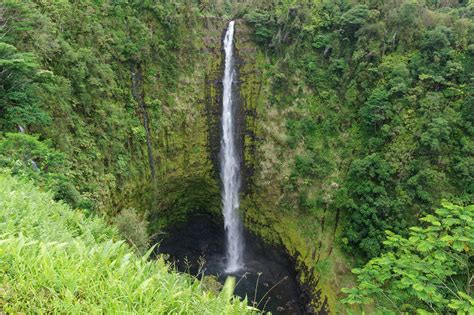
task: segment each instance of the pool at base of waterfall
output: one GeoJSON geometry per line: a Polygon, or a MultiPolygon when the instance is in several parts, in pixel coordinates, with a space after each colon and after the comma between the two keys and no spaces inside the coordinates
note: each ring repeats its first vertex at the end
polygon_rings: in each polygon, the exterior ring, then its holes
{"type": "Polygon", "coordinates": [[[225,273],[225,232],[221,224],[217,224],[208,215],[196,215],[189,218],[185,224],[171,231],[166,235],[156,240],[159,244],[157,253],[169,255],[168,259],[178,271],[190,273],[199,277],[203,275],[215,275],[222,284],[229,275],[236,277],[236,286],[234,294],[242,298],[246,296],[250,305],[257,306],[260,310],[269,311],[273,314],[305,314],[306,297],[300,290],[297,283],[294,267],[289,258],[282,250],[267,245],[261,240],[248,232],[244,232],[245,240],[244,268],[232,274],[225,273]]]}

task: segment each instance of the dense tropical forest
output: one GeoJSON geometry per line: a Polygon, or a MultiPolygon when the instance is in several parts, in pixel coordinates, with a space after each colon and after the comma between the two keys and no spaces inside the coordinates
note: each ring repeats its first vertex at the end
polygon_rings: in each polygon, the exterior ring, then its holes
{"type": "Polygon", "coordinates": [[[232,19],[236,23],[233,44],[235,73],[234,88],[235,142],[241,173],[239,214],[246,232],[283,253],[291,263],[301,306],[299,313],[277,308],[284,314],[474,314],[474,134],[474,0],[184,0],[120,0],[98,1],[4,0],[0,2],[0,314],[35,313],[240,314],[266,311],[250,294],[245,299],[232,295],[240,280],[229,276],[221,285],[214,275],[181,273],[158,243],[197,215],[222,226],[222,134],[221,127],[227,58],[223,45],[232,19]]]}

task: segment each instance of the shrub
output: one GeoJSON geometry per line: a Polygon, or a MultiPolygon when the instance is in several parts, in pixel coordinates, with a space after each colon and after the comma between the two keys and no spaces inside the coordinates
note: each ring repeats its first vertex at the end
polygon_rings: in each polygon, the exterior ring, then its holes
{"type": "Polygon", "coordinates": [[[474,205],[463,207],[444,202],[441,208],[437,209],[434,213],[421,218],[419,226],[411,227],[408,238],[403,236],[387,231],[384,253],[368,262],[363,268],[352,269],[357,276],[358,286],[342,290],[349,295],[342,302],[350,304],[360,304],[375,303],[376,308],[383,314],[435,314],[474,314],[474,299],[471,292],[473,278],[471,274],[474,242],[474,205]]]}
{"type": "Polygon", "coordinates": [[[13,175],[32,180],[38,185],[53,192],[55,200],[62,200],[69,204],[73,208],[78,207],[81,203],[83,198],[77,190],[67,175],[71,175],[70,166],[67,162],[65,155],[61,152],[54,149],[46,142],[40,141],[37,136],[30,135],[23,133],[5,133],[4,138],[0,138],[0,167],[6,167],[10,169],[13,175]]]}
{"type": "Polygon", "coordinates": [[[147,228],[148,222],[137,214],[137,212],[132,208],[122,210],[117,216],[112,219],[113,223],[118,229],[120,233],[127,241],[130,244],[140,253],[145,253],[149,246],[148,239],[147,228]]]}

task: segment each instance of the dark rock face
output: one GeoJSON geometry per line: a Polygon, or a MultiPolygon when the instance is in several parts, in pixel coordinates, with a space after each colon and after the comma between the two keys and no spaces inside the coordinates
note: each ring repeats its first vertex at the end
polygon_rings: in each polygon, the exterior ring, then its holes
{"type": "Polygon", "coordinates": [[[208,149],[209,154],[213,167],[213,174],[218,180],[219,168],[219,153],[221,133],[220,123],[220,119],[222,111],[222,83],[221,78],[223,62],[219,62],[216,64],[212,64],[205,76],[205,106],[207,123],[208,149]]]}
{"type": "Polygon", "coordinates": [[[238,70],[238,90],[236,94],[236,98],[238,106],[238,123],[237,128],[239,136],[242,159],[242,193],[246,195],[251,193],[254,181],[253,178],[256,161],[256,145],[257,111],[256,106],[261,94],[261,70],[256,63],[255,55],[256,51],[255,44],[250,40],[251,36],[250,31],[243,21],[236,20],[235,51],[236,67],[238,70]]]}

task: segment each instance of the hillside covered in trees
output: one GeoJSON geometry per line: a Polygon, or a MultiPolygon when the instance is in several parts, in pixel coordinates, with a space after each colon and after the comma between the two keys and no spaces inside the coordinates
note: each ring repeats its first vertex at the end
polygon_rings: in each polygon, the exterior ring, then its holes
{"type": "Polygon", "coordinates": [[[88,312],[240,314],[257,310],[232,295],[232,280],[222,286],[211,277],[178,274],[166,253],[155,253],[159,243],[194,216],[203,216],[222,226],[222,119],[225,54],[223,42],[231,20],[236,21],[233,41],[235,140],[241,174],[239,211],[245,231],[284,253],[291,262],[300,295],[301,313],[332,314],[473,314],[474,182],[474,0],[336,0],[291,0],[75,1],[3,0],[0,9],[0,312],[76,313],[88,312]]]}

